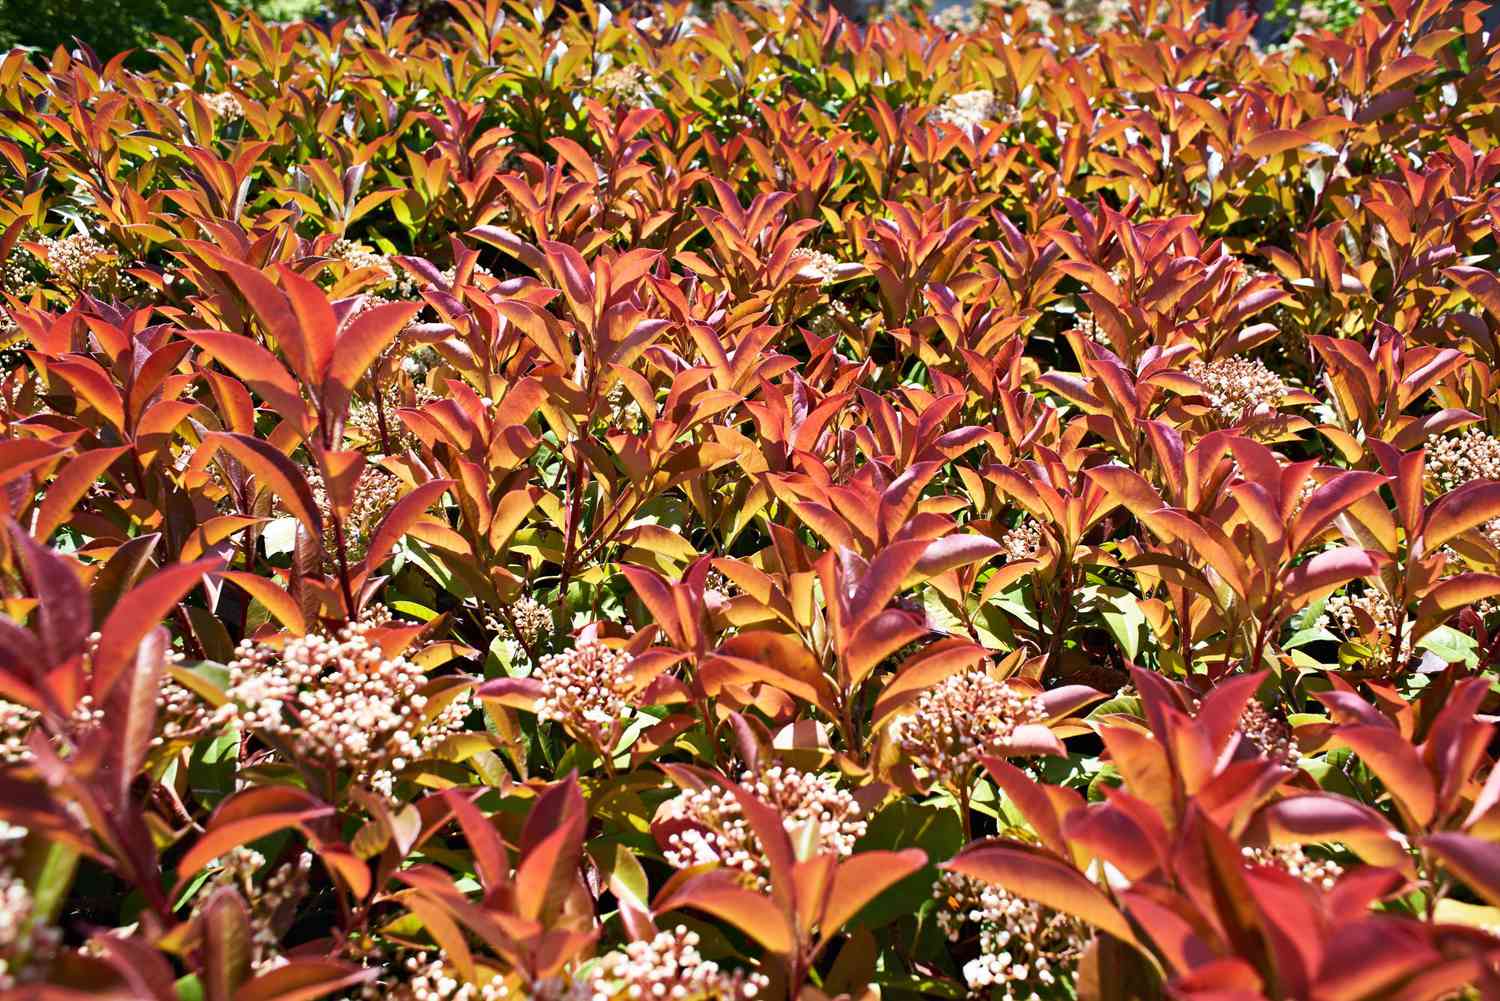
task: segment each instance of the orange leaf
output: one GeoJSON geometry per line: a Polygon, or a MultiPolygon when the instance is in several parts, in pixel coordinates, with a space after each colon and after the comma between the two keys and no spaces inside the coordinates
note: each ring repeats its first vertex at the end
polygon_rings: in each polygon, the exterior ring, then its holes
{"type": "Polygon", "coordinates": [[[297,383],[271,352],[250,337],[235,333],[209,330],[184,331],[183,336],[206,352],[244,383],[286,420],[300,419],[307,409],[297,383]]]}
{"type": "Polygon", "coordinates": [[[1500,481],[1480,481],[1463,486],[1440,497],[1429,510],[1423,534],[1424,551],[1435,552],[1453,538],[1492,519],[1500,517],[1500,481]]]}
{"type": "Polygon", "coordinates": [[[1432,821],[1437,807],[1437,790],[1431,776],[1416,750],[1385,726],[1342,726],[1334,735],[1335,741],[1349,747],[1375,774],[1390,793],[1400,801],[1416,822],[1424,827],[1432,821]]]}
{"type": "Polygon", "coordinates": [[[241,571],[226,571],[221,573],[221,579],[232,581],[246,591],[255,600],[259,602],[284,626],[297,636],[306,633],[306,623],[300,608],[288,592],[267,578],[241,571]]]}
{"type": "Polygon", "coordinates": [[[1274,156],[1313,142],[1312,137],[1298,130],[1286,129],[1271,129],[1258,135],[1243,146],[1240,151],[1246,156],[1255,159],[1274,156]]]}
{"type": "Polygon", "coordinates": [[[685,907],[702,911],[729,923],[756,940],[770,952],[782,955],[790,954],[796,945],[786,917],[766,896],[743,888],[732,873],[725,870],[713,870],[688,878],[655,902],[653,911],[664,912],[685,907]]]}
{"type": "Polygon", "coordinates": [[[857,854],[838,865],[818,933],[825,938],[835,933],[870,902],[888,888],[927,864],[926,853],[917,847],[898,851],[871,851],[857,854]]]}
{"type": "Polygon", "coordinates": [[[127,450],[128,446],[93,449],[76,454],[68,461],[44,492],[32,531],[33,537],[45,541],[73,512],[73,508],[100,476],[127,450]]]}

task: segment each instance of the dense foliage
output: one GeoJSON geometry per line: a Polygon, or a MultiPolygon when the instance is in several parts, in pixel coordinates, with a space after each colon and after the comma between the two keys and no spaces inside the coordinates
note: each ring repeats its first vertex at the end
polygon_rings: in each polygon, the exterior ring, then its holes
{"type": "MultiPolygon", "coordinates": [[[[60,44],[72,46],[79,39],[106,60],[126,50],[137,50],[134,61],[148,66],[150,61],[144,53],[156,36],[164,34],[182,40],[191,40],[197,34],[193,20],[212,22],[214,7],[213,0],[0,0],[0,47],[27,46],[49,51],[60,44]]],[[[315,11],[320,7],[316,0],[230,0],[225,7],[252,8],[268,17],[315,11]]]]}
{"type": "Polygon", "coordinates": [[[225,14],[188,48],[163,40],[149,72],[63,50],[0,61],[0,248],[6,295],[0,441],[0,985],[23,996],[188,999],[1037,998],[1346,1001],[1500,996],[1500,769],[1494,768],[1500,621],[1500,63],[1474,3],[1397,0],[1264,51],[1241,14],[1214,26],[1187,0],[1059,10],[1038,4],[856,23],[797,5],[634,9],[455,0],[451,20],[359,16],[322,28],[225,14]]]}

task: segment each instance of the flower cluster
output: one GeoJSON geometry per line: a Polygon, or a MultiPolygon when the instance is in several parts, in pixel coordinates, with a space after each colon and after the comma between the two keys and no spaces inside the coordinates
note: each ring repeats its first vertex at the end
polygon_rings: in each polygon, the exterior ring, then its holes
{"type": "Polygon", "coordinates": [[[427,952],[415,952],[384,966],[381,975],[364,985],[358,993],[359,1001],[499,1001],[513,995],[502,974],[489,972],[478,985],[464,980],[453,966],[441,956],[431,957],[427,952]]]}
{"type": "MultiPolygon", "coordinates": [[[[340,238],[332,243],[326,252],[326,256],[341,263],[350,273],[358,274],[366,281],[366,287],[390,290],[395,299],[408,300],[415,299],[418,294],[417,283],[391,261],[389,257],[374,251],[365,245],[345,238],[340,238]]],[[[380,297],[372,297],[375,302],[387,301],[380,297]]]]}
{"type": "Polygon", "coordinates": [[[1342,866],[1332,860],[1311,858],[1300,844],[1260,848],[1247,846],[1241,850],[1247,865],[1277,868],[1322,890],[1332,890],[1344,871],[1342,866]]]}
{"type": "Polygon", "coordinates": [[[594,87],[604,98],[615,106],[627,108],[644,108],[653,106],[650,89],[651,77],[644,67],[637,63],[628,63],[608,70],[594,80],[594,87]]]}
{"type": "Polygon", "coordinates": [[[1028,1001],[1037,997],[1036,988],[1048,988],[1071,977],[1088,939],[1087,929],[1078,921],[1035,902],[1014,895],[997,886],[955,873],[942,873],[933,893],[938,901],[937,922],[950,941],[958,941],[967,926],[977,926],[980,955],[963,966],[962,974],[971,990],[1008,1001],[1028,1001]]]}
{"type": "Polygon", "coordinates": [[[958,33],[969,33],[977,30],[983,21],[983,13],[971,4],[952,4],[935,12],[930,19],[934,25],[947,31],[958,33]]]}
{"type": "MultiPolygon", "coordinates": [[[[493,273],[485,266],[476,264],[470,271],[468,280],[470,284],[475,284],[477,278],[493,278],[493,273]]],[[[445,286],[451,289],[457,280],[457,266],[450,266],[442,271],[440,276],[445,286]]]]}
{"type": "Polygon", "coordinates": [[[251,961],[254,968],[264,971],[284,963],[279,942],[291,924],[297,907],[306,896],[313,858],[310,852],[301,852],[295,860],[282,865],[262,880],[256,877],[266,866],[266,858],[254,850],[240,845],[209,864],[213,872],[196,897],[193,912],[197,917],[216,889],[230,887],[238,891],[249,906],[251,961]]]}
{"type": "Polygon", "coordinates": [[[1297,767],[1302,756],[1288,722],[1274,715],[1258,700],[1251,700],[1242,712],[1239,722],[1241,735],[1264,756],[1288,767],[1297,767]]]}
{"type": "Polygon", "coordinates": [[[813,333],[820,338],[843,335],[847,327],[857,325],[857,319],[849,305],[840,299],[829,299],[824,308],[817,311],[811,318],[809,325],[813,333]]]}
{"type": "Polygon", "coordinates": [[[236,716],[235,707],[230,704],[214,707],[205,702],[199,695],[170,677],[163,677],[158,704],[158,731],[151,744],[156,747],[179,741],[190,742],[210,733],[218,731],[236,716]]]}
{"type": "Polygon", "coordinates": [[[986,89],[979,89],[951,95],[928,114],[929,123],[948,126],[970,134],[983,132],[988,123],[1000,121],[1010,122],[1014,117],[1014,110],[999,99],[994,92],[986,89]]]}
{"type": "MultiPolygon", "coordinates": [[[[353,439],[356,447],[384,451],[390,454],[399,454],[419,445],[421,439],[410,430],[398,415],[399,410],[409,407],[419,408],[439,398],[420,379],[426,373],[424,369],[412,376],[409,398],[399,379],[388,380],[381,386],[379,399],[360,399],[351,404],[345,427],[346,436],[353,439]]],[[[402,358],[402,371],[408,371],[406,364],[411,355],[402,358]]]]}
{"type": "Polygon", "coordinates": [[[427,698],[420,692],[427,681],[420,667],[403,657],[387,657],[370,637],[380,620],[369,619],[349,624],[332,637],[313,634],[288,640],[282,649],[243,641],[230,665],[229,698],[239,706],[239,716],[245,726],[289,743],[300,759],[348,770],[354,780],[387,797],[392,796],[396,775],[411,762],[429,754],[447,736],[462,729],[471,704],[466,691],[434,714],[428,714],[427,698]]]}
{"type": "Polygon", "coordinates": [[[27,744],[28,737],[40,714],[31,708],[0,699],[0,765],[25,763],[31,759],[32,753],[27,744]]]}
{"type": "Polygon", "coordinates": [[[418,344],[409,348],[402,357],[400,363],[401,369],[413,382],[417,387],[417,406],[436,399],[437,395],[429,390],[425,382],[430,371],[442,361],[435,348],[428,344],[418,344]]]}
{"type": "Polygon", "coordinates": [[[1028,518],[1002,535],[1000,544],[1007,561],[1023,561],[1037,558],[1042,549],[1042,537],[1040,528],[1034,519],[1028,518]]]}
{"type": "Polygon", "coordinates": [[[1373,5],[1294,55],[1266,51],[1293,18],[1124,0],[748,0],[588,5],[467,0],[319,0],[335,17],[270,22],[238,0],[206,32],[123,60],[107,37],[8,55],[0,99],[10,114],[0,186],[0,493],[0,817],[29,830],[14,866],[0,825],[0,971],[129,997],[166,979],[266,995],[316,989],[378,1001],[617,1001],[902,996],[1077,999],[1113,974],[1110,932],[1192,912],[1197,932],[1250,920],[1265,936],[1217,936],[1207,950],[1142,935],[1161,993],[1266,966],[1265,941],[1323,956],[1294,987],[1308,1001],[1358,980],[1372,999],[1471,981],[1496,950],[1461,919],[1494,888],[1465,861],[1500,843],[1478,791],[1500,787],[1500,724],[1489,691],[1500,650],[1500,358],[1495,319],[1498,34],[1475,39],[1469,0],[1373,5]],[[1265,849],[1266,841],[1330,838],[1356,813],[1368,845],[1424,846],[1423,882],[1452,889],[1440,917],[1354,891],[1389,881],[1339,845],[1265,849]],[[1177,850],[1199,828],[1230,875],[1320,898],[1321,912],[1195,894],[1201,852],[1177,850]],[[1381,757],[1420,758],[1445,802],[1436,810],[1381,757]],[[35,964],[27,923],[64,925],[68,951],[35,964]],[[1136,839],[1085,836],[1110,818],[1098,794],[1140,820],[1136,839]],[[1053,889],[1105,893],[1115,910],[1069,906],[1053,889]],[[1365,743],[1351,727],[1384,717],[1412,722],[1365,743]],[[755,902],[800,903],[781,930],[755,902]],[[1391,955],[1340,948],[1375,936],[1391,955]]]}
{"type": "Polygon", "coordinates": [[[16,870],[26,830],[0,821],[0,991],[9,991],[28,978],[29,971],[43,966],[60,943],[61,937],[58,928],[38,923],[35,899],[25,881],[16,870]]]}
{"type": "Polygon", "coordinates": [[[88,234],[80,231],[62,237],[48,238],[41,241],[44,259],[51,277],[59,284],[77,294],[85,293],[102,298],[125,298],[136,293],[139,283],[120,268],[118,254],[88,234]]]}
{"type": "MultiPolygon", "coordinates": [[[[31,269],[23,259],[19,251],[11,254],[0,268],[0,293],[20,299],[29,298],[37,288],[31,269]]],[[[16,337],[19,327],[6,301],[0,297],[0,347],[8,346],[16,337]]]]}
{"type": "Polygon", "coordinates": [[[1303,479],[1298,489],[1298,495],[1292,507],[1292,516],[1299,514],[1306,503],[1321,485],[1316,476],[1309,475],[1303,479]]]}
{"type": "MultiPolygon", "coordinates": [[[[344,555],[351,563],[361,559],[381,521],[401,497],[403,484],[400,479],[377,466],[370,465],[363,469],[356,484],[352,508],[342,524],[344,555]]],[[[315,470],[308,470],[307,479],[325,524],[332,524],[332,502],[321,474],[315,470]]],[[[324,537],[325,565],[331,568],[337,560],[337,541],[330,530],[324,537]]]]}
{"type": "Polygon", "coordinates": [[[1500,479],[1500,439],[1477,428],[1470,428],[1455,435],[1433,439],[1428,446],[1425,461],[1426,474],[1430,484],[1438,493],[1444,493],[1476,481],[1500,479]]]}
{"type": "Polygon", "coordinates": [[[540,602],[529,596],[522,596],[509,606],[502,617],[487,613],[483,619],[487,632],[503,636],[512,660],[530,655],[534,656],[550,638],[553,631],[553,614],[540,602]]]}
{"type": "Polygon", "coordinates": [[[1044,721],[1047,715],[1040,699],[1022,692],[978,669],[953,675],[920,694],[911,712],[897,720],[892,731],[903,753],[932,780],[953,789],[965,786],[982,756],[1003,756],[1017,726],[1044,721]]]}
{"type": "Polygon", "coordinates": [[[46,263],[52,276],[65,284],[78,288],[85,288],[89,285],[91,277],[101,262],[112,257],[111,251],[87,233],[77,232],[63,237],[49,238],[42,241],[46,263]]]}
{"type": "Polygon", "coordinates": [[[29,295],[38,287],[29,262],[30,255],[18,250],[11,253],[0,268],[0,292],[22,298],[29,295]]]}
{"type": "MultiPolygon", "coordinates": [[[[27,745],[33,731],[43,724],[42,714],[26,706],[0,699],[0,765],[30,763],[33,759],[33,753],[27,745]]],[[[66,719],[62,733],[53,732],[50,726],[44,731],[51,740],[55,749],[63,756],[73,753],[81,737],[103,723],[105,715],[90,693],[81,695],[66,719]]],[[[92,644],[85,654],[85,671],[93,651],[92,644]]]]}
{"type": "MultiPolygon", "coordinates": [[[[1329,597],[1318,621],[1320,626],[1330,629],[1346,639],[1363,639],[1373,642],[1378,649],[1389,652],[1399,610],[1389,597],[1377,590],[1367,589],[1355,592],[1346,591],[1329,597]]],[[[1409,659],[1412,651],[1412,637],[1407,619],[1402,631],[1400,655],[1398,661],[1409,659]]]]}
{"type": "MultiPolygon", "coordinates": [[[[768,885],[768,863],[758,838],[744,816],[739,799],[727,788],[712,786],[694,790],[685,790],[662,805],[656,820],[671,829],[663,849],[668,862],[679,869],[708,863],[742,871],[748,885],[764,890],[768,885]]],[[[756,774],[745,773],[739,785],[778,811],[789,834],[796,841],[807,837],[821,852],[843,857],[852,853],[855,842],[865,834],[867,824],[853,795],[839,788],[833,776],[801,771],[788,766],[773,765],[756,774]]]]}
{"type": "Polygon", "coordinates": [[[638,433],[645,417],[636,398],[628,392],[624,382],[616,382],[607,393],[605,399],[607,410],[605,421],[609,428],[631,434],[638,433]]]}
{"type": "Polygon", "coordinates": [[[1262,362],[1253,358],[1233,357],[1210,362],[1199,359],[1192,361],[1187,368],[1187,375],[1203,387],[1204,395],[1218,422],[1225,426],[1233,426],[1252,416],[1274,412],[1288,393],[1287,384],[1262,362]]]}
{"type": "Polygon", "coordinates": [[[238,96],[229,90],[201,96],[209,111],[214,117],[223,121],[230,121],[243,117],[244,113],[243,106],[238,96]]]}
{"type": "Polygon", "coordinates": [[[529,596],[522,596],[511,605],[509,619],[513,623],[518,638],[529,646],[535,646],[549,635],[553,627],[553,617],[551,612],[537,600],[529,596]]]}
{"type": "Polygon", "coordinates": [[[731,579],[716,569],[710,569],[705,576],[704,583],[704,594],[705,602],[711,606],[722,604],[742,592],[741,588],[731,579]]]}
{"type": "Polygon", "coordinates": [[[666,1001],[747,1001],[760,995],[770,983],[764,974],[724,970],[716,963],[705,959],[698,950],[699,935],[680,926],[660,932],[651,940],[634,941],[602,957],[589,983],[591,1001],[646,1001],[651,998],[666,1001]]]}
{"type": "Polygon", "coordinates": [[[838,260],[826,252],[805,248],[797,248],[790,254],[790,261],[796,266],[796,274],[800,278],[826,285],[834,281],[837,277],[841,266],[838,260]]]}
{"type": "Polygon", "coordinates": [[[638,693],[630,654],[597,642],[584,642],[566,651],[541,658],[533,677],[540,684],[543,694],[536,707],[538,719],[556,721],[577,738],[588,741],[602,755],[612,751],[627,711],[636,704],[638,693]]]}

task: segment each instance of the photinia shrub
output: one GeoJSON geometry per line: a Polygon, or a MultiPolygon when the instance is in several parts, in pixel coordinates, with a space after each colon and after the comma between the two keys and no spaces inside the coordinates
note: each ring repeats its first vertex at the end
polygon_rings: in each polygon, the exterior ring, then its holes
{"type": "Polygon", "coordinates": [[[893,10],[859,23],[824,5],[455,1],[394,17],[369,6],[331,23],[281,23],[220,11],[194,40],[104,62],[85,46],[0,57],[0,995],[178,1001],[990,998],[1018,1001],[1423,1001],[1500,999],[1500,131],[1500,51],[1478,2],[1386,0],[1265,47],[1243,10],[1212,22],[1196,0],[893,10]]]}

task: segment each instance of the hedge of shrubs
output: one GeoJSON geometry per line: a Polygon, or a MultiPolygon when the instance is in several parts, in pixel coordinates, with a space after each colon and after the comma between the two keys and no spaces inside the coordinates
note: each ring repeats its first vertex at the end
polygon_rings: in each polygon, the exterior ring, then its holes
{"type": "Polygon", "coordinates": [[[322,27],[219,12],[191,44],[162,39],[147,70],[67,49],[0,60],[0,255],[5,289],[0,414],[0,987],[24,998],[266,999],[1004,999],[1372,1001],[1500,998],[1500,774],[1494,766],[1500,621],[1500,64],[1477,3],[1393,0],[1269,48],[1242,13],[1215,25],[1192,0],[894,13],[862,24],[804,4],[652,5],[451,0],[451,17],[357,15],[322,27]]]}

